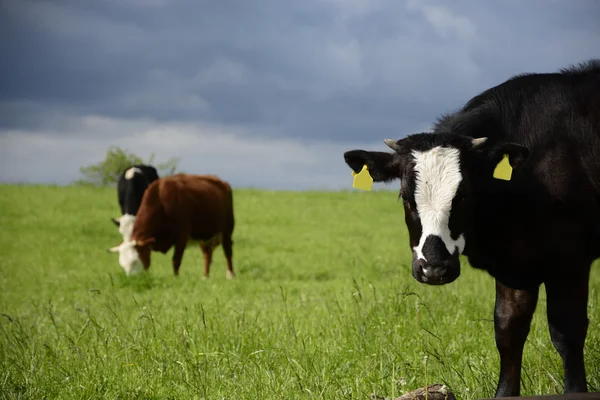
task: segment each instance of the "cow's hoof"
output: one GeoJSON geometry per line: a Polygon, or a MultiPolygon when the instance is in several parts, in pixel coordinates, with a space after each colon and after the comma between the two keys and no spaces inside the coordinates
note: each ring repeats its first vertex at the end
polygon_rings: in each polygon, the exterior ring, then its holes
{"type": "Polygon", "coordinates": [[[200,278],[203,280],[207,280],[208,278],[208,276],[206,275],[204,275],[200,278]]]}
{"type": "Polygon", "coordinates": [[[235,275],[233,272],[228,270],[227,272],[226,270],[226,278],[229,280],[234,279],[235,275]]]}

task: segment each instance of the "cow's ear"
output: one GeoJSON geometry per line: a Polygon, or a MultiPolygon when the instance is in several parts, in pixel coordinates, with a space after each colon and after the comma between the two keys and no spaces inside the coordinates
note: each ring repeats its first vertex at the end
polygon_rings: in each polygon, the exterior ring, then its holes
{"type": "Polygon", "coordinates": [[[137,248],[141,248],[155,242],[157,240],[153,237],[151,238],[150,238],[138,240],[135,241],[135,245],[137,248]]]}
{"type": "Polygon", "coordinates": [[[500,162],[504,156],[504,155],[508,155],[510,166],[514,169],[518,168],[528,159],[529,155],[529,149],[522,145],[512,142],[506,142],[492,148],[489,154],[493,162],[496,163],[500,162]]]}
{"type": "Polygon", "coordinates": [[[362,169],[364,165],[367,165],[369,173],[373,179],[374,182],[389,182],[395,179],[399,179],[401,171],[399,157],[396,153],[391,153],[374,151],[356,150],[352,150],[344,153],[344,159],[347,164],[354,172],[359,173],[362,169]]]}
{"type": "Polygon", "coordinates": [[[111,220],[118,228],[120,225],[120,219],[115,218],[111,218],[111,220]]]}
{"type": "Polygon", "coordinates": [[[111,248],[105,250],[110,253],[115,253],[119,252],[120,248],[122,244],[121,242],[120,244],[111,248]]]}

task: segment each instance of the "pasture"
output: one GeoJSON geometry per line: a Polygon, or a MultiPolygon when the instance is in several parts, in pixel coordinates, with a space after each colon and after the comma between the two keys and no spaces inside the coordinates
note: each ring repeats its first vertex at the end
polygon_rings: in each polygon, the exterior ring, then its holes
{"type": "MultiPolygon", "coordinates": [[[[0,193],[0,397],[50,399],[129,398],[150,399],[367,399],[372,392],[390,397],[434,382],[446,383],[460,399],[493,397],[498,371],[498,359],[493,332],[494,279],[464,263],[460,279],[442,288],[421,285],[412,278],[406,229],[395,185],[392,191],[364,192],[275,192],[245,189],[234,191],[236,226],[233,236],[235,280],[225,280],[225,260],[221,246],[215,252],[209,280],[202,281],[202,255],[198,247],[187,248],[178,279],[173,277],[170,254],[152,253],[152,268],[144,275],[126,278],[115,256],[104,251],[120,242],[120,235],[109,219],[119,215],[115,188],[2,185],[0,193]]],[[[545,296],[543,287],[524,355],[522,395],[562,393],[562,366],[550,341],[545,314],[545,296]]],[[[590,390],[600,390],[600,267],[597,262],[592,271],[589,305],[590,328],[586,344],[586,364],[590,390]]]]}

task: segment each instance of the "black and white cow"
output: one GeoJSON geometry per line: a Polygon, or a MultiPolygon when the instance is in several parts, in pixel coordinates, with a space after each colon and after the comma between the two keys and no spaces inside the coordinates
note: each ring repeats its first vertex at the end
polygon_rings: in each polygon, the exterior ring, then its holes
{"type": "Polygon", "coordinates": [[[127,168],[120,176],[117,184],[118,200],[122,215],[121,217],[111,219],[118,227],[124,241],[128,240],[132,230],[136,215],[141,203],[143,195],[146,189],[151,183],[159,178],[157,171],[153,166],[138,164],[127,168]]]}
{"type": "Polygon", "coordinates": [[[345,162],[357,173],[366,164],[375,182],[400,179],[400,189],[413,257],[412,274],[418,282],[433,285],[449,284],[460,275],[459,253],[465,255],[474,268],[485,270],[496,279],[496,299],[494,315],[496,344],[500,357],[500,374],[495,397],[518,396],[520,391],[522,353],[536,306],[540,284],[544,284],[547,295],[547,316],[552,341],[564,364],[564,392],[587,392],[583,350],[588,328],[587,308],[589,276],[592,262],[600,256],[600,60],[593,60],[553,73],[519,75],[474,97],[458,112],[442,116],[434,126],[433,132],[414,134],[399,140],[384,140],[394,153],[358,150],[344,153],[345,162]],[[494,169],[506,153],[514,172],[510,180],[494,179],[494,169]]]}

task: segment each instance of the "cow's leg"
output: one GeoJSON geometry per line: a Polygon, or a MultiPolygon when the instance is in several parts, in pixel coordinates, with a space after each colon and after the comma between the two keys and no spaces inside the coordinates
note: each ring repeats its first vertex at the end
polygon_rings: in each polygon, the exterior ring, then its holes
{"type": "Polygon", "coordinates": [[[204,243],[199,246],[201,247],[204,257],[204,273],[202,279],[207,279],[209,276],[209,271],[212,260],[212,256],[214,248],[214,246],[212,242],[207,242],[209,243],[204,243]]]}
{"type": "Polygon", "coordinates": [[[233,243],[230,236],[226,236],[223,238],[223,242],[222,244],[225,256],[226,256],[227,264],[227,268],[226,275],[227,279],[233,279],[235,276],[234,269],[233,271],[232,254],[233,253],[232,248],[233,243]]]}
{"type": "Polygon", "coordinates": [[[496,279],[496,297],[494,317],[495,336],[496,344],[500,357],[500,374],[495,397],[520,396],[521,366],[524,344],[529,333],[531,321],[537,304],[539,287],[528,290],[516,290],[505,286],[496,279]]]}
{"type": "Polygon", "coordinates": [[[568,276],[561,280],[555,280],[546,283],[547,301],[547,314],[550,333],[554,347],[561,356],[564,370],[564,393],[579,392],[587,392],[586,375],[584,360],[584,347],[588,326],[587,308],[588,298],[589,268],[584,274],[577,276],[568,276]]]}
{"type": "Polygon", "coordinates": [[[186,240],[180,239],[180,240],[176,242],[172,259],[173,270],[175,276],[178,276],[178,272],[182,261],[183,256],[186,246],[186,240]]]}

